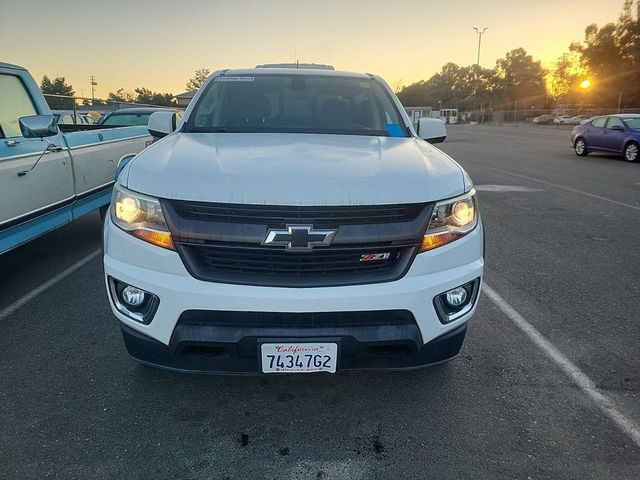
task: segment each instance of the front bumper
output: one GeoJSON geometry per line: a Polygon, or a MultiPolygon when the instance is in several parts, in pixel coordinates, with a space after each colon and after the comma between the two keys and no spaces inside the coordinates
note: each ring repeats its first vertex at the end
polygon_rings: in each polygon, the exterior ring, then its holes
{"type": "MultiPolygon", "coordinates": [[[[168,346],[122,324],[122,333],[128,353],[140,363],[180,372],[236,374],[261,373],[259,345],[264,338],[264,331],[259,333],[251,329],[236,329],[227,332],[222,328],[195,333],[186,339],[180,335],[168,346]]],[[[340,332],[333,331],[326,337],[322,328],[276,331],[270,332],[282,341],[282,333],[285,339],[335,342],[339,344],[338,370],[408,370],[446,362],[457,355],[463,343],[468,323],[464,324],[418,348],[404,337],[416,332],[406,332],[401,328],[391,328],[381,329],[366,327],[347,330],[340,332]]]]}
{"type": "Polygon", "coordinates": [[[301,288],[261,287],[214,283],[198,280],[188,273],[177,253],[148,244],[128,234],[106,221],[104,233],[104,256],[105,278],[111,277],[157,295],[160,301],[152,321],[146,326],[118,312],[110,296],[112,311],[122,324],[123,335],[130,354],[139,361],[172,369],[202,372],[260,372],[257,341],[272,338],[311,341],[319,339],[340,343],[339,369],[408,368],[442,362],[456,355],[461,347],[468,321],[474,313],[478,301],[464,316],[446,325],[439,320],[433,301],[436,296],[448,290],[482,277],[484,264],[482,224],[463,238],[446,246],[418,255],[405,276],[393,282],[335,287],[301,288]],[[198,329],[180,327],[179,320],[184,313],[193,310],[207,312],[256,312],[303,313],[395,311],[400,310],[410,312],[413,320],[406,324],[347,326],[338,329],[315,323],[312,327],[250,328],[205,325],[198,329]]]}

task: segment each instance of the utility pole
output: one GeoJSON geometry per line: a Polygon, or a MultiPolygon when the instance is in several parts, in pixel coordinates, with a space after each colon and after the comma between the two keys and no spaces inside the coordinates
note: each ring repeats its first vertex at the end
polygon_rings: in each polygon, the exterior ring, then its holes
{"type": "Polygon", "coordinates": [[[95,76],[93,75],[90,76],[90,80],[92,95],[92,103],[95,99],[95,86],[97,86],[97,82],[95,80],[95,76]]]}
{"type": "Polygon", "coordinates": [[[477,66],[479,66],[480,55],[481,43],[482,36],[488,28],[489,27],[482,27],[481,31],[478,27],[473,27],[476,32],[478,35],[478,45],[477,62],[477,66]]]}

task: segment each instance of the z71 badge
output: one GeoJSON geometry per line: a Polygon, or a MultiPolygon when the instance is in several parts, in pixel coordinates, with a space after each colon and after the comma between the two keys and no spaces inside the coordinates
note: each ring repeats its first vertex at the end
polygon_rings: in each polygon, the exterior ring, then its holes
{"type": "Polygon", "coordinates": [[[378,261],[387,260],[391,257],[389,252],[384,252],[386,253],[379,253],[365,254],[361,255],[360,262],[367,262],[378,261]]]}

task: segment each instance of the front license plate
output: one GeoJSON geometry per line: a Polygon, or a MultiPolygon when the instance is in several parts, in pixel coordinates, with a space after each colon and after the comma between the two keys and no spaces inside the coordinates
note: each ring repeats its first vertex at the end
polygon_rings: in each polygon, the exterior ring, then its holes
{"type": "Polygon", "coordinates": [[[261,349],[262,373],[301,373],[324,372],[336,373],[337,360],[337,343],[262,343],[261,349]]]}

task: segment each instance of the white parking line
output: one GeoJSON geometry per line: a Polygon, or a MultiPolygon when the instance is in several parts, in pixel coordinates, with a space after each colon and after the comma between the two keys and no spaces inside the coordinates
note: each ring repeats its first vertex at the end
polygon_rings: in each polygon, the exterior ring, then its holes
{"type": "Polygon", "coordinates": [[[484,282],[482,290],[496,306],[498,306],[511,321],[528,336],[530,340],[548,356],[555,364],[559,366],[570,379],[625,433],[640,447],[640,428],[629,418],[619,411],[612,400],[600,391],[592,380],[573,363],[518,312],[488,285],[484,282]]]}
{"type": "Polygon", "coordinates": [[[101,253],[101,249],[97,249],[85,257],[61,272],[31,291],[0,311],[0,321],[1,321],[42,293],[62,280],[92,260],[101,253]]]}
{"type": "Polygon", "coordinates": [[[551,186],[587,196],[621,206],[637,210],[640,210],[640,206],[630,204],[611,199],[587,192],[562,185],[542,180],[529,176],[516,173],[506,170],[494,167],[490,167],[473,162],[467,162],[476,167],[498,171],[506,174],[551,186]]]}

